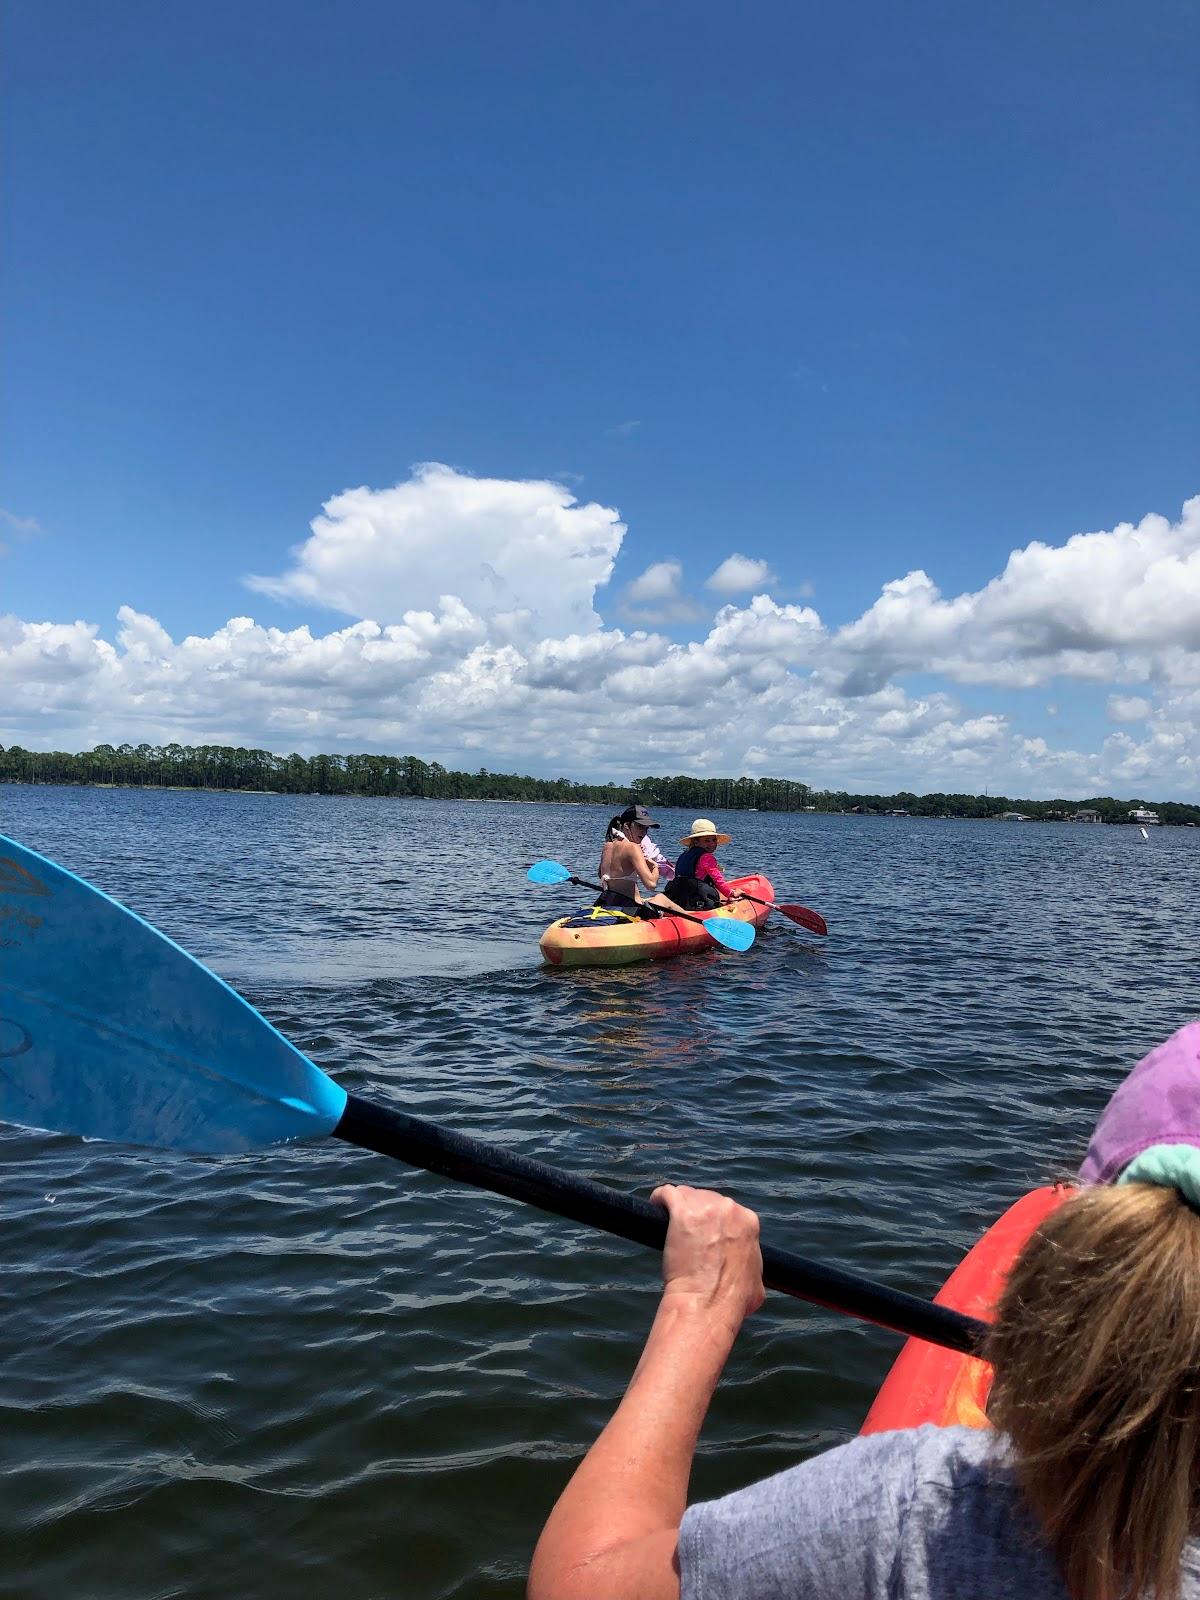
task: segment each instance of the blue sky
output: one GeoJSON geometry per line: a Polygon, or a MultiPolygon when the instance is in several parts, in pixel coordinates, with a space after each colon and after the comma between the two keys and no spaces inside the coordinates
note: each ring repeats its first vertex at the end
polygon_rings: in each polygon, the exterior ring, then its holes
{"type": "Polygon", "coordinates": [[[655,769],[782,772],[823,783],[1089,792],[1093,784],[1195,795],[1200,749],[1191,656],[1200,643],[1200,538],[1181,509],[1199,490],[1196,401],[1200,22],[1187,4],[822,6],[345,4],[14,2],[2,84],[8,234],[0,594],[11,683],[3,742],[75,748],[105,737],[233,738],[280,748],[379,748],[585,775],[655,769]],[[566,567],[546,566],[604,658],[555,646],[553,599],[515,556],[505,621],[458,627],[373,657],[334,637],[364,620],[403,629],[407,605],[436,610],[466,562],[501,571],[532,528],[504,490],[453,505],[445,540],[421,509],[423,540],[448,558],[412,589],[373,580],[367,545],[403,576],[407,524],[373,499],[297,572],[293,556],[326,502],[359,485],[380,496],[426,461],[489,485],[551,483],[616,513],[627,533],[597,554],[594,527],[560,530],[566,567]],[[1140,523],[1153,513],[1172,526],[1064,558],[998,608],[965,606],[956,648],[934,649],[945,622],[928,604],[895,625],[929,648],[911,660],[874,624],[849,635],[889,584],[921,569],[948,601],[982,590],[1023,547],[1140,523]],[[748,617],[751,594],[704,582],[734,552],[761,564],[761,584],[795,636],[773,650],[760,613],[733,655],[710,634],[720,604],[748,617]],[[334,643],[232,651],[220,630],[236,616],[334,643]],[[638,607],[627,590],[650,566],[679,562],[672,598],[638,607]],[[141,670],[120,638],[123,606],[166,631],[140,634],[141,670]],[[1196,603],[1162,632],[1152,609],[1196,580],[1196,603]],[[861,664],[869,644],[888,668],[864,701],[861,664]],[[640,669],[659,722],[648,735],[631,683],[640,669]],[[1145,602],[1109,636],[1107,620],[1134,592],[1145,602]],[[204,693],[216,663],[244,692],[204,693]],[[170,653],[187,634],[210,643],[185,664],[170,653]],[[334,569],[357,538],[350,590],[334,569]],[[1083,610],[1063,623],[1060,580],[1083,610]]]}

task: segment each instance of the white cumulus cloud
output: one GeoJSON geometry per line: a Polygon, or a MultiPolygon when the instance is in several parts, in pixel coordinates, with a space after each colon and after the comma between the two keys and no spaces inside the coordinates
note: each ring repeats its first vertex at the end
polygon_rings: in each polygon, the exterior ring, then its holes
{"type": "Polygon", "coordinates": [[[630,621],[658,626],[697,621],[704,613],[682,591],[683,568],[678,560],[671,559],[653,563],[626,586],[622,596],[622,614],[630,621]]]}
{"type": "Polygon", "coordinates": [[[682,566],[678,560],[666,560],[652,564],[628,585],[625,596],[631,601],[637,603],[658,602],[679,597],[682,578],[682,566]]]}
{"type": "Polygon", "coordinates": [[[707,587],[718,593],[730,595],[749,592],[774,581],[775,575],[766,561],[734,553],[723,561],[705,581],[707,587]]]}
{"type": "Polygon", "coordinates": [[[283,577],[256,581],[270,594],[342,609],[344,625],[275,627],[239,615],[208,634],[173,637],[154,616],[122,606],[111,631],[92,621],[0,619],[0,742],[80,749],[104,740],[258,745],[281,751],[370,750],[418,754],[454,766],[477,756],[493,767],[621,778],[652,770],[789,775],[836,789],[999,789],[1015,795],[1133,793],[1167,796],[1200,793],[1200,500],[1189,501],[1178,523],[1159,517],[1016,551],[998,576],[978,591],[946,598],[921,571],[895,579],[859,619],[831,628],[812,607],[757,593],[746,604],[728,603],[690,639],[654,631],[690,607],[679,561],[651,562],[623,593],[630,628],[603,625],[594,608],[625,533],[615,509],[578,503],[562,485],[472,478],[444,467],[426,467],[392,490],[355,489],[333,498],[283,577]],[[1076,749],[1024,731],[1011,704],[987,704],[987,691],[1075,678],[1101,685],[1114,730],[1093,749],[1076,749]],[[975,684],[970,707],[955,698],[955,681],[975,684]]]}
{"type": "Polygon", "coordinates": [[[833,643],[851,693],[869,690],[905,672],[934,672],[960,682],[1029,687],[1061,677],[1095,681],[1145,681],[1166,664],[1170,649],[1182,652],[1190,671],[1200,649],[1200,496],[1186,502],[1178,523],[1155,514],[1102,532],[1080,533],[1057,546],[1036,541],[1012,553],[1003,572],[980,590],[945,599],[928,574],[918,569],[886,584],[879,599],[863,616],[839,631],[833,643]]]}
{"type": "Polygon", "coordinates": [[[278,599],[307,602],[386,623],[439,604],[443,594],[452,593],[477,616],[502,619],[507,628],[541,636],[593,629],[601,625],[592,603],[596,588],[607,582],[626,529],[614,509],[594,503],[580,505],[566,487],[549,481],[476,478],[434,462],[417,467],[408,481],[380,491],[358,486],[331,498],[311,525],[311,536],[293,551],[293,565],[279,577],[252,576],[246,580],[250,588],[278,599]]]}
{"type": "Polygon", "coordinates": [[[1122,723],[1135,723],[1145,721],[1152,711],[1152,703],[1148,698],[1137,696],[1127,696],[1114,694],[1108,697],[1107,710],[1110,720],[1122,723]]]}

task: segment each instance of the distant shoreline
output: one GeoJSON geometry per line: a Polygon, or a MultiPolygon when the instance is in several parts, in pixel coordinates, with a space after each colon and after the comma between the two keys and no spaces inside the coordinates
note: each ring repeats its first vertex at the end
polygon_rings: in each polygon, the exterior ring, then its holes
{"type": "MultiPolygon", "coordinates": [[[[1130,812],[1186,811],[1190,816],[1136,815],[1078,817],[1064,814],[1038,814],[1032,807],[1064,807],[1064,802],[1021,802],[1032,809],[1024,813],[971,812],[964,810],[914,810],[886,806],[886,796],[862,797],[878,804],[860,803],[848,807],[814,804],[786,808],[740,805],[735,801],[722,801],[721,810],[808,816],[819,815],[870,817],[892,820],[961,820],[1016,823],[1053,823],[1077,826],[1099,825],[1200,828],[1200,808],[1176,802],[1160,802],[1157,807],[1144,807],[1133,801],[1111,802],[1115,806],[1130,812]]],[[[525,796],[392,793],[374,793],[362,790],[281,789],[228,785],[36,778],[0,774],[0,784],[45,788],[114,790],[168,793],[205,793],[219,795],[257,795],[283,798],[301,795],[333,799],[372,799],[489,804],[513,804],[608,807],[622,802],[610,798],[573,800],[544,795],[525,796]]],[[[641,796],[649,804],[678,809],[693,809],[695,804],[661,799],[642,791],[641,796]]],[[[1079,802],[1077,810],[1092,809],[1079,802]]],[[[972,800],[992,798],[971,796],[972,800]]]]}
{"type": "Polygon", "coordinates": [[[648,775],[621,782],[592,783],[503,772],[454,770],[416,756],[355,753],[304,755],[224,745],[142,744],[101,744],[84,752],[42,751],[0,746],[0,782],[24,782],[36,785],[225,793],[300,794],[466,801],[589,805],[621,811],[634,800],[649,806],[672,807],[703,817],[731,811],[945,817],[987,820],[1200,825],[1200,805],[1098,796],[1082,800],[1031,800],[991,794],[898,791],[888,796],[818,788],[795,778],[648,775]]]}

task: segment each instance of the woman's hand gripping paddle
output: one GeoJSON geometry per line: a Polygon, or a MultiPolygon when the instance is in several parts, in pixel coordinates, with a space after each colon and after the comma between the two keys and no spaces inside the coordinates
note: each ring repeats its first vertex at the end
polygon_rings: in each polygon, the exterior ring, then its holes
{"type": "MultiPolygon", "coordinates": [[[[284,1038],[239,995],[153,927],[74,875],[0,835],[0,1120],[35,1129],[153,1147],[222,1155],[329,1135],[660,1250],[665,1242],[667,1217],[656,1205],[347,1093],[284,1038]]],[[[771,1288],[955,1350],[973,1351],[985,1326],[948,1309],[793,1254],[764,1248],[764,1280],[771,1288]]]]}
{"type": "Polygon", "coordinates": [[[742,891],[736,891],[741,897],[780,913],[792,921],[821,936],[827,935],[828,929],[825,919],[818,913],[802,905],[768,902],[742,891]]]}
{"type": "MultiPolygon", "coordinates": [[[[729,917],[703,917],[692,915],[682,910],[662,908],[665,915],[697,923],[714,941],[731,950],[743,952],[755,942],[756,930],[753,924],[729,917]]],[[[547,860],[539,862],[530,868],[527,875],[531,882],[543,885],[554,885],[568,882],[574,885],[599,890],[600,886],[575,876],[561,863],[547,860]]]]}

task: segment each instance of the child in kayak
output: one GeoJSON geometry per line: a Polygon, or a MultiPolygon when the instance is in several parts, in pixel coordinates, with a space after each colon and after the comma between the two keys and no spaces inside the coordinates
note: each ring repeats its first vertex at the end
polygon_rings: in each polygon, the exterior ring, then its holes
{"type": "Polygon", "coordinates": [[[732,840],[730,834],[719,833],[713,821],[701,817],[693,823],[692,828],[680,841],[686,848],[675,864],[675,877],[663,892],[667,897],[684,910],[706,910],[714,908],[732,897],[733,892],[721,873],[713,851],[732,840]]]}
{"type": "Polygon", "coordinates": [[[1150,1053],[1119,1089],[1097,1125],[1080,1176],[1084,1186],[1042,1222],[1013,1265],[984,1354],[996,1369],[988,1413],[995,1429],[921,1427],[867,1435],[725,1498],[684,1510],[692,1456],[708,1403],[741,1323],[763,1300],[757,1217],[733,1201],[707,1191],[665,1185],[654,1193],[669,1215],[662,1300],[641,1359],[621,1405],[568,1484],[542,1533],[529,1579],[528,1600],[882,1600],[901,1595],[931,1600],[1193,1600],[1200,1595],[1200,1025],[1192,1022],[1150,1053]]]}

